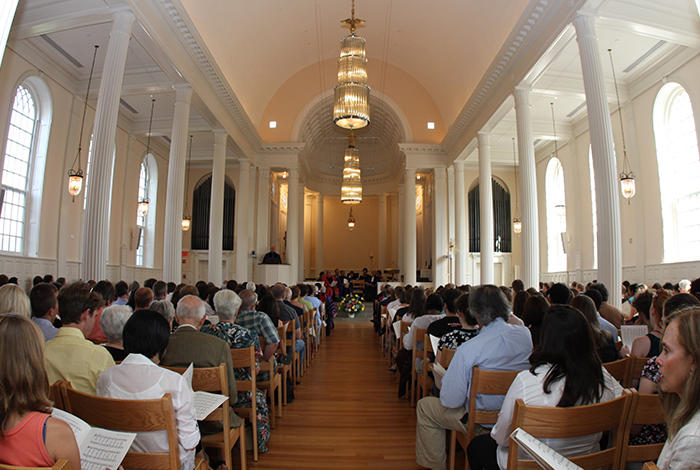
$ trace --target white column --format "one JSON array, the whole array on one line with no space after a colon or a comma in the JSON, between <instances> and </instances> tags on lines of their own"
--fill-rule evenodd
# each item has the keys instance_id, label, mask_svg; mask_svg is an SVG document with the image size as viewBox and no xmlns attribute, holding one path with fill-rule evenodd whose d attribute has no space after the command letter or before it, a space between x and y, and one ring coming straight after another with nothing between
<instances>
[{"instance_id":1,"label":"white column","mask_svg":"<svg viewBox=\"0 0 700 470\"><path fill-rule=\"evenodd\" d=\"M166 203L164 239L163 274L163 280L167 282L174 282L178 283L182 281L181 267L182 234L181 225L183 214L183 195L185 191L185 173L187 149L187 138L192 88L186 84L175 85L176 91L169 158ZM192 194L185 194L186 199Z\"/></svg>"},{"instance_id":2,"label":"white column","mask_svg":"<svg viewBox=\"0 0 700 470\"><path fill-rule=\"evenodd\" d=\"M7 41L13 21L18 3L18 0L4 0L2 11L0 11L0 63L1 65L4 53Z\"/></svg>"},{"instance_id":3,"label":"white column","mask_svg":"<svg viewBox=\"0 0 700 470\"><path fill-rule=\"evenodd\" d=\"M218 286L221 286L223 280L222 271L222 245L223 233L222 218L224 202L224 185L226 162L226 148L227 134L225 130L217 129L214 133L213 164L212 171L211 197L209 221L208 264L208 281L213 283Z\"/></svg>"},{"instance_id":4,"label":"white column","mask_svg":"<svg viewBox=\"0 0 700 470\"><path fill-rule=\"evenodd\" d=\"M452 165L447 168L447 209L448 231L448 249L450 241L454 246L455 240L455 178L454 165ZM453 258L448 264L448 282L454 282L455 278L454 255L454 249L452 253Z\"/></svg>"},{"instance_id":5,"label":"white column","mask_svg":"<svg viewBox=\"0 0 700 470\"><path fill-rule=\"evenodd\" d=\"M606 97L603 71L593 17L580 14L573 21L576 31L583 76L591 143L593 165L595 176L598 235L598 280L606 285L610 294L609 303L619 308L621 300L620 286L622 281L621 236L620 213L615 156L610 114Z\"/></svg>"},{"instance_id":6,"label":"white column","mask_svg":"<svg viewBox=\"0 0 700 470\"><path fill-rule=\"evenodd\" d=\"M416 173L415 169L406 167L404 175L404 195L405 199L404 210L404 224L403 229L405 241L404 244L404 258L405 284L416 285L417 253L417 227L416 212L415 208L416 200L416 185L415 181Z\"/></svg>"},{"instance_id":7,"label":"white column","mask_svg":"<svg viewBox=\"0 0 700 470\"><path fill-rule=\"evenodd\" d=\"M399 277L402 273L405 279L406 272L405 271L405 259L404 255L405 245L405 235L404 231L405 223L405 198L404 185L399 183L397 195L398 211L398 223L397 227L399 227L398 234L398 254L397 258L399 273Z\"/></svg>"},{"instance_id":8,"label":"white column","mask_svg":"<svg viewBox=\"0 0 700 470\"><path fill-rule=\"evenodd\" d=\"M300 180L298 197L299 205L299 223L298 227L299 233L299 253L298 258L299 262L298 269L298 278L299 282L303 281L305 277L305 239L304 235L306 202L305 199L305 183Z\"/></svg>"},{"instance_id":9,"label":"white column","mask_svg":"<svg viewBox=\"0 0 700 470\"><path fill-rule=\"evenodd\" d=\"M514 91L519 163L519 178L521 214L520 218L522 223L521 242L522 264L521 277L526 289L530 287L539 288L539 237L537 191L535 154L532 133L532 124L529 100L529 89L525 87L516 87Z\"/></svg>"},{"instance_id":10,"label":"white column","mask_svg":"<svg viewBox=\"0 0 700 470\"><path fill-rule=\"evenodd\" d=\"M378 233L378 269L382 270L386 268L387 264L386 262L387 232L387 194L382 192L379 196Z\"/></svg>"},{"instance_id":11,"label":"white column","mask_svg":"<svg viewBox=\"0 0 700 470\"><path fill-rule=\"evenodd\" d=\"M248 217L250 170L250 162L247 160L239 160L239 181L236 190L235 219L235 267L235 279L240 283L248 281L248 254L249 250L248 243Z\"/></svg>"},{"instance_id":12,"label":"white column","mask_svg":"<svg viewBox=\"0 0 700 470\"><path fill-rule=\"evenodd\" d=\"M105 279L109 252L110 222L110 214L116 131L120 97L130 36L134 18L133 14L127 11L115 12L106 53L98 97L93 128L92 161L86 207L83 223L81 277L85 280L93 279L97 281Z\"/></svg>"},{"instance_id":13,"label":"white column","mask_svg":"<svg viewBox=\"0 0 700 470\"><path fill-rule=\"evenodd\" d=\"M448 281L448 251L447 196L447 173L445 168L434 168L434 184L433 197L434 211L433 224L434 228L433 239L434 250L433 271L434 284L436 288L441 285L445 285Z\"/></svg>"},{"instance_id":14,"label":"white column","mask_svg":"<svg viewBox=\"0 0 700 470\"><path fill-rule=\"evenodd\" d=\"M299 202L298 200L299 176L297 168L289 168L288 175L288 190L287 227L286 231L287 241L287 262L290 266L290 270L292 281L295 282L298 275L299 257Z\"/></svg>"},{"instance_id":15,"label":"white column","mask_svg":"<svg viewBox=\"0 0 700 470\"><path fill-rule=\"evenodd\" d=\"M271 206L270 199L270 169L266 167L258 167L258 202L257 225L257 230L256 249L258 258L257 262L262 261L262 256L269 251L270 245L270 210Z\"/></svg>"},{"instance_id":16,"label":"white column","mask_svg":"<svg viewBox=\"0 0 700 470\"><path fill-rule=\"evenodd\" d=\"M479 153L479 184L480 206L480 284L492 284L494 281L493 264L494 242L494 236L492 182L491 159L490 150L489 135L484 132L478 132Z\"/></svg>"},{"instance_id":17,"label":"white column","mask_svg":"<svg viewBox=\"0 0 700 470\"><path fill-rule=\"evenodd\" d=\"M467 257L469 250L467 231L467 223L466 218L467 214L466 203L466 194L464 176L464 165L462 161L454 161L455 183L455 271L456 283L461 286L467 282Z\"/></svg>"},{"instance_id":18,"label":"white column","mask_svg":"<svg viewBox=\"0 0 700 470\"><path fill-rule=\"evenodd\" d=\"M324 218L323 213L324 207L323 194L319 193L317 197L316 212L315 241L315 258L316 274L319 275L324 269L323 251L324 247L323 232L323 222Z\"/></svg>"}]
</instances>

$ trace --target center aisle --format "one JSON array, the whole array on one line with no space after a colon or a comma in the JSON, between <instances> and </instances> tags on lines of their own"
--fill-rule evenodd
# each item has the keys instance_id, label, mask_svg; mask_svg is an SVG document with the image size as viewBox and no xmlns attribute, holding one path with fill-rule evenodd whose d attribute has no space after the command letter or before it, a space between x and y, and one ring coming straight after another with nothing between
<instances>
[{"instance_id":1,"label":"center aisle","mask_svg":"<svg viewBox=\"0 0 700 470\"><path fill-rule=\"evenodd\" d=\"M387 370L387 361L382 358L377 337L370 323L337 322L332 337L325 337L320 350L311 367L295 390L296 399L284 409L284 417L277 420L277 427L272 431L268 453L260 455L258 464L248 459L248 467L254 469L299 469L348 470L363 469L402 470L418 468L415 462L415 411L406 400L397 399L397 382L393 374Z\"/></svg>"}]
</instances>

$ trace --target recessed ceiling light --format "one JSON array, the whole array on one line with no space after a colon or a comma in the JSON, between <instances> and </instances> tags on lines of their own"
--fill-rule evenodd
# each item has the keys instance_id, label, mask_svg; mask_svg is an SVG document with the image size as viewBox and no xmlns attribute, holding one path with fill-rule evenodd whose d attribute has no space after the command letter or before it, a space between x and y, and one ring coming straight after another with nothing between
<instances>
[{"instance_id":1,"label":"recessed ceiling light","mask_svg":"<svg viewBox=\"0 0 700 470\"><path fill-rule=\"evenodd\" d=\"M427 129L431 130L435 129L435 122L429 121L427 123Z\"/></svg>"},{"instance_id":2,"label":"recessed ceiling light","mask_svg":"<svg viewBox=\"0 0 700 470\"><path fill-rule=\"evenodd\" d=\"M273 129L277 127L277 121L272 120L274 121L269 121L269 128Z\"/></svg>"}]
</instances>

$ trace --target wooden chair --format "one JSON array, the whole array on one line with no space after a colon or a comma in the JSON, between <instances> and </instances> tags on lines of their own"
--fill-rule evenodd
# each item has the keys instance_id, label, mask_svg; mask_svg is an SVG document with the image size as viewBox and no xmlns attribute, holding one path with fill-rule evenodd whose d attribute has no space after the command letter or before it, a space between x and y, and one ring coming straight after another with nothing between
<instances>
[{"instance_id":1,"label":"wooden chair","mask_svg":"<svg viewBox=\"0 0 700 470\"><path fill-rule=\"evenodd\" d=\"M630 358L626 357L621 359L614 361L603 363L603 365L610 375L616 379L620 384L624 386L626 378L628 373L628 369L630 364Z\"/></svg>"},{"instance_id":2,"label":"wooden chair","mask_svg":"<svg viewBox=\"0 0 700 470\"><path fill-rule=\"evenodd\" d=\"M516 400L511 429L521 428L537 439L576 437L608 431L612 431L613 440L607 449L586 455L568 458L570 461L585 469L609 468L613 470L618 468L624 440L626 436L623 431L632 401L632 394L625 393L617 399L597 404L564 408L556 407L528 406L520 399ZM518 444L511 440L509 444L508 469L540 469L539 465L531 460L519 460L518 455Z\"/></svg>"},{"instance_id":3,"label":"wooden chair","mask_svg":"<svg viewBox=\"0 0 700 470\"><path fill-rule=\"evenodd\" d=\"M246 417L252 426L252 435L253 461L258 462L257 414L256 395L257 390L256 385L256 375L255 346L252 345L247 348L231 348L232 364L233 368L244 368L249 369L250 380L236 380L237 391L242 392L246 391L251 393L251 407L233 407L237 413Z\"/></svg>"},{"instance_id":4,"label":"wooden chair","mask_svg":"<svg viewBox=\"0 0 700 470\"><path fill-rule=\"evenodd\" d=\"M228 468L232 468L232 450L238 440L239 445L241 468L245 470L247 466L245 444L245 427L242 423L238 428L230 428L230 397L202 421L209 422L222 422L222 431L214 434L202 435L201 443L204 448L214 448L221 449L224 456L224 460ZM217 367L193 368L192 385L193 390L220 394L229 396L228 379L225 364L221 364ZM180 367L160 366L181 374L185 372L186 368Z\"/></svg>"},{"instance_id":5,"label":"wooden chair","mask_svg":"<svg viewBox=\"0 0 700 470\"><path fill-rule=\"evenodd\" d=\"M461 432L450 430L449 466L450 470L453 470L455 466L456 443L458 442L465 451L465 470L469 470L469 464L466 455L466 450L468 445L474 437L476 424L495 424L498 418L499 410L481 410L476 408L477 395L505 395L516 376L522 371L497 371L483 370L473 366L469 398L468 421L466 427L466 434Z\"/></svg>"},{"instance_id":6,"label":"wooden chair","mask_svg":"<svg viewBox=\"0 0 700 470\"><path fill-rule=\"evenodd\" d=\"M389 327L388 322L388 312L386 306L382 306L380 310L380 327L379 332L385 331L380 335L380 344L383 358L386 354L386 350L387 328Z\"/></svg>"},{"instance_id":7,"label":"wooden chair","mask_svg":"<svg viewBox=\"0 0 700 470\"><path fill-rule=\"evenodd\" d=\"M293 368L291 363L287 364L278 363L278 370L281 374L282 388L282 402L285 407L287 404L287 395L288 379L293 385L294 383ZM287 344L286 333L288 326L286 322L283 326L277 327L279 338L280 336L280 342L279 351L287 357L287 350L286 346Z\"/></svg>"},{"instance_id":8,"label":"wooden chair","mask_svg":"<svg viewBox=\"0 0 700 470\"><path fill-rule=\"evenodd\" d=\"M291 366L293 378L293 383L294 385L301 380L301 373L300 354L296 350L296 335L293 321L289 321L285 323L286 328L286 337L287 341L286 345L287 349L285 353L291 357Z\"/></svg>"},{"instance_id":9,"label":"wooden chair","mask_svg":"<svg viewBox=\"0 0 700 470\"><path fill-rule=\"evenodd\" d=\"M641 375L642 370L649 358L643 357L630 356L629 358L630 362L625 380L622 386L626 388L637 388Z\"/></svg>"},{"instance_id":10,"label":"wooden chair","mask_svg":"<svg viewBox=\"0 0 700 470\"><path fill-rule=\"evenodd\" d=\"M659 470L658 466L653 462L646 462L642 468L642 470Z\"/></svg>"},{"instance_id":11,"label":"wooden chair","mask_svg":"<svg viewBox=\"0 0 700 470\"><path fill-rule=\"evenodd\" d=\"M418 345L425 337L427 330L428 329L414 328L414 332L412 340L411 372L410 391L410 401L412 406L415 406L417 401L416 394L417 396L417 381L416 360L418 357L422 357L423 350L418 351ZM423 343L423 349L425 346Z\"/></svg>"},{"instance_id":12,"label":"wooden chair","mask_svg":"<svg viewBox=\"0 0 700 470\"><path fill-rule=\"evenodd\" d=\"M630 391L625 391L632 394L632 404L630 410L629 417L625 426L623 445L621 457L622 464L620 468L624 469L627 462L643 462L652 460L656 461L665 443L642 445L630 445L629 440L631 428L635 425L665 424L665 416L660 396L656 394L640 394L634 390Z\"/></svg>"},{"instance_id":13,"label":"wooden chair","mask_svg":"<svg viewBox=\"0 0 700 470\"><path fill-rule=\"evenodd\" d=\"M362 296L364 294L365 282L364 280L351 280L352 288L354 294L358 294Z\"/></svg>"},{"instance_id":14,"label":"wooden chair","mask_svg":"<svg viewBox=\"0 0 700 470\"><path fill-rule=\"evenodd\" d=\"M426 331L423 342L422 367L421 375L418 379L417 392L418 395L416 401L421 398L429 395L434 383L428 374L432 369L433 364L430 361L430 353L434 353L429 336Z\"/></svg>"},{"instance_id":15,"label":"wooden chair","mask_svg":"<svg viewBox=\"0 0 700 470\"><path fill-rule=\"evenodd\" d=\"M22 467L14 466L10 465L0 464L0 470L71 470L70 464L67 460L63 459L59 459L53 466L49 467Z\"/></svg>"},{"instance_id":16,"label":"wooden chair","mask_svg":"<svg viewBox=\"0 0 700 470\"><path fill-rule=\"evenodd\" d=\"M165 394L161 399L137 400L125 400L104 398L82 393L64 384L60 388L67 411L83 420L92 426L111 430L127 432L139 432L166 431L168 440L169 451L165 453L150 453L128 452L122 464L125 468L149 470L176 470L180 469L177 432L174 409L171 400L170 394Z\"/></svg>"},{"instance_id":17,"label":"wooden chair","mask_svg":"<svg viewBox=\"0 0 700 470\"><path fill-rule=\"evenodd\" d=\"M266 390L267 394L270 398L270 405L271 427L276 428L276 417L282 417L282 385L281 374L274 369L274 358L272 357L268 361L260 360L260 373L266 372L268 376L268 381L256 380L258 388ZM259 342L264 351L266 345L263 336L259 336Z\"/></svg>"},{"instance_id":18,"label":"wooden chair","mask_svg":"<svg viewBox=\"0 0 700 470\"><path fill-rule=\"evenodd\" d=\"M49 399L54 403L54 407L65 411L65 404L64 404L62 388L71 386L69 382L65 381L58 381L49 386Z\"/></svg>"}]
</instances>

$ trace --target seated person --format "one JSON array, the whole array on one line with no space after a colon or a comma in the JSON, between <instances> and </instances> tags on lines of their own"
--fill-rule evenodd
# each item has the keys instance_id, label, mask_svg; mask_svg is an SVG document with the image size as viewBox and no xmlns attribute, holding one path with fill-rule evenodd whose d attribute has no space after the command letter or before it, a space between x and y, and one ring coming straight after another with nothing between
<instances>
[{"instance_id":1,"label":"seated person","mask_svg":"<svg viewBox=\"0 0 700 470\"><path fill-rule=\"evenodd\" d=\"M595 345L589 324L580 311L568 305L555 304L548 311L543 321L540 347L529 357L530 369L522 372L516 376L501 406L498 419L490 434L476 437L469 445L467 451L470 468L475 470L495 468L496 461L501 470L507 468L508 446L514 407L517 399L522 399L526 405L558 407L568 407L593 404L611 400L622 395L622 387L604 368L595 351ZM600 433L570 438L550 438L541 440L565 457L583 455L599 451Z\"/></svg>"},{"instance_id":2,"label":"seated person","mask_svg":"<svg viewBox=\"0 0 700 470\"><path fill-rule=\"evenodd\" d=\"M272 245L269 252L265 254L261 263L262 264L281 264L282 262L281 257L276 251L276 246Z\"/></svg>"},{"instance_id":3,"label":"seated person","mask_svg":"<svg viewBox=\"0 0 700 470\"><path fill-rule=\"evenodd\" d=\"M257 302L257 294L251 290L245 289L239 294L241 299L241 306L235 318L234 322L239 325L252 331L255 335L264 337L265 347L263 353L263 360L266 361L272 358L279 347L280 339L276 326L268 315L263 312L255 310Z\"/></svg>"},{"instance_id":4,"label":"seated person","mask_svg":"<svg viewBox=\"0 0 700 470\"><path fill-rule=\"evenodd\" d=\"M53 323L58 314L58 307L56 295L57 291L56 287L52 284L42 282L34 286L31 290L29 296L32 314L32 320L38 325L42 332L46 341L53 339L58 331L58 328L54 327Z\"/></svg>"},{"instance_id":5,"label":"seated person","mask_svg":"<svg viewBox=\"0 0 700 470\"><path fill-rule=\"evenodd\" d=\"M27 318L16 314L1 314L0 319L0 353L4 366L0 367L0 437L0 463L9 465L25 467L51 467L59 458L68 460L72 468L80 469L80 455L74 435L70 427L63 421L50 417L52 403L49 399L49 392L44 363L44 338L40 329Z\"/></svg>"},{"instance_id":6,"label":"seated person","mask_svg":"<svg viewBox=\"0 0 700 470\"><path fill-rule=\"evenodd\" d=\"M177 428L179 456L182 470L193 470L195 460L195 449L200 439L194 406L193 392L186 380L178 373L157 366L168 344L169 336L169 328L166 320L156 312L141 310L133 314L126 323L123 330L124 351L128 354L121 364L114 366L100 374L97 384L97 395L110 398L134 400L160 398L167 393L171 394ZM166 430L138 434L130 450L137 452L169 452L168 441Z\"/></svg>"},{"instance_id":7,"label":"seated person","mask_svg":"<svg viewBox=\"0 0 700 470\"><path fill-rule=\"evenodd\" d=\"M103 345L110 353L115 361L121 361L125 359L128 354L123 347L123 340L122 335L124 326L132 314L131 308L125 305L112 305L104 309L100 318L101 328L107 338L107 342Z\"/></svg>"},{"instance_id":8,"label":"seated person","mask_svg":"<svg viewBox=\"0 0 700 470\"><path fill-rule=\"evenodd\" d=\"M436 362L440 361L443 349L456 349L462 344L470 339L475 337L479 332L477 320L469 311L469 294L464 294L459 297L455 303L455 307L457 311L457 315L460 325L460 329L453 330L440 337L437 348L436 357Z\"/></svg>"},{"instance_id":9,"label":"seated person","mask_svg":"<svg viewBox=\"0 0 700 470\"><path fill-rule=\"evenodd\" d=\"M94 292L90 292L90 288L87 284L79 282L62 287L58 294L58 307L63 325L52 340L46 342L45 353L45 361L50 385L62 379L70 382L73 388L84 393L94 394L96 381L100 373L115 364L111 355L104 347L96 345L85 338L93 329L95 318L95 313L103 307L103 301L100 295Z\"/></svg>"}]
</instances>

